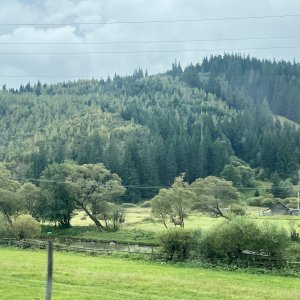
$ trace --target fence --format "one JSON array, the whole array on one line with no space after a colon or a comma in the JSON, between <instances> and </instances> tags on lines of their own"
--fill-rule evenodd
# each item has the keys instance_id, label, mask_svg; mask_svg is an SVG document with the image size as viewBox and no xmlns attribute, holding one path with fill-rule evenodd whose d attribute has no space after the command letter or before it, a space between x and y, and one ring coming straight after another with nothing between
<instances>
[{"instance_id":1,"label":"fence","mask_svg":"<svg viewBox=\"0 0 300 300\"><path fill-rule=\"evenodd\" d=\"M99 254L111 254L115 252L118 252L134 254L134 253L150 255L154 254L157 248L153 246L146 246L127 244L120 244L112 242L110 243L97 242L75 241L73 244L69 239L65 243L59 242L54 242L54 249L57 251L75 252L80 253L86 253L94 255ZM29 248L34 249L47 249L47 241L43 240L26 239L22 240L15 239L11 238L5 238L0 240L0 245L5 246L12 246L21 248L25 249Z\"/></svg>"},{"instance_id":2,"label":"fence","mask_svg":"<svg viewBox=\"0 0 300 300\"><path fill-rule=\"evenodd\" d=\"M92 255L107 254L111 254L115 252L120 253L139 254L152 255L158 252L158 246L150 246L126 244L96 242L78 241L72 241L68 239L64 244L61 240L54 242L54 249L57 251L71 252L84 253ZM279 257L266 256L254 254L244 254L234 262L237 264L244 267L251 266L271 268L281 266L288 266L292 268L300 270L300 262L293 262L285 260ZM48 242L45 240L37 240L31 239L21 240L10 238L0 239L0 246L8 246L17 247L25 249L47 249Z\"/></svg>"}]
</instances>

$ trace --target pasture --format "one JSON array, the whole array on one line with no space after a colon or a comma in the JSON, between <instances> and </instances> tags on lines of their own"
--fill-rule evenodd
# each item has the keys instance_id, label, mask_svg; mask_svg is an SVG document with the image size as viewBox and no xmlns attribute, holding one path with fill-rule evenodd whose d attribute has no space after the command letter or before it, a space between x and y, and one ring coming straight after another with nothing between
<instances>
[{"instance_id":1,"label":"pasture","mask_svg":"<svg viewBox=\"0 0 300 300\"><path fill-rule=\"evenodd\" d=\"M115 299L148 300L180 299L184 300L197 299L300 299L300 282L299 278L282 277L273 275L251 274L240 272L219 271L148 262L144 261L132 261L109 256L102 256L94 257L68 253L55 253L54 260L54 270L53 299L71 300L78 299L96 299L111 300ZM5 248L0 248L0 299L6 300L31 299L44 299L46 256L46 251L28 251Z\"/></svg>"},{"instance_id":2,"label":"pasture","mask_svg":"<svg viewBox=\"0 0 300 300\"><path fill-rule=\"evenodd\" d=\"M126 209L126 220L122 227L118 232L99 232L88 218L86 220L82 220L84 213L79 210L72 220L73 228L61 230L62 229L45 228L44 232L48 230L53 231L53 236L68 237L74 237L84 239L93 239L107 241L113 240L118 242L141 243L151 244L157 242L157 235L166 230L162 224L155 221L151 216L151 209L138 206ZM252 207L247 207L247 212L250 218L252 218L261 223L265 221L275 222L283 226L288 230L290 225L292 221L296 227L300 226L300 217L292 216L258 216L256 213L264 208ZM224 220L223 218L214 218L198 213L194 213L185 220L185 228L190 229L197 229L205 231ZM171 229L175 226L169 222L168 225Z\"/></svg>"}]
</instances>

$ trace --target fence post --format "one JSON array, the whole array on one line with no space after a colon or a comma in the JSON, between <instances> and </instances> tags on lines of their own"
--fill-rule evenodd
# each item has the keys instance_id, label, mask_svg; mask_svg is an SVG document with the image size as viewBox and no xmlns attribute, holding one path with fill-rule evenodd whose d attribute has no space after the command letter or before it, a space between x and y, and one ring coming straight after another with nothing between
<instances>
[{"instance_id":1,"label":"fence post","mask_svg":"<svg viewBox=\"0 0 300 300\"><path fill-rule=\"evenodd\" d=\"M52 288L53 267L53 242L50 237L51 236L51 232L48 232L48 255L47 272L46 289L45 296L45 300L51 300Z\"/></svg>"},{"instance_id":2,"label":"fence post","mask_svg":"<svg viewBox=\"0 0 300 300\"><path fill-rule=\"evenodd\" d=\"M128 253L130 253L130 244L128 242Z\"/></svg>"}]
</instances>

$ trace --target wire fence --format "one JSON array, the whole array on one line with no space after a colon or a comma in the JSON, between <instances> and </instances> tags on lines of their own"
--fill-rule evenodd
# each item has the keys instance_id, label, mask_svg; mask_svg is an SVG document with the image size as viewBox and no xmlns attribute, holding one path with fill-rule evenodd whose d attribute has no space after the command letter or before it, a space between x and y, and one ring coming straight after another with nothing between
<instances>
[{"instance_id":1,"label":"wire fence","mask_svg":"<svg viewBox=\"0 0 300 300\"><path fill-rule=\"evenodd\" d=\"M73 252L91 254L111 254L115 252L119 253L140 254L152 255L157 252L158 246L147 246L136 244L124 244L113 242L99 242L77 241L73 241L67 240L64 242L60 240L54 243L54 250L58 251ZM46 240L25 239L21 240L12 238L4 238L0 240L0 246L10 246L25 249L47 249L48 241Z\"/></svg>"},{"instance_id":2,"label":"wire fence","mask_svg":"<svg viewBox=\"0 0 300 300\"><path fill-rule=\"evenodd\" d=\"M151 255L151 256L159 254L159 247L154 245L150 246L117 243L113 242L103 242L75 241L67 240L63 243L62 241L56 241L54 244L54 250L60 252L65 252L82 253L92 255L101 255L105 254L109 255L114 253ZM278 256L271 256L252 253L248 251L245 251L237 258L230 263L242 267L276 268L284 266L300 271L300 262L286 260L282 257ZM14 247L24 249L47 250L48 240L23 239L23 240L12 238L2 238L0 241L0 247ZM186 257L185 259L201 259L198 254L197 256ZM215 264L220 264L220 261L216 261ZM212 260L211 263L215 263Z\"/></svg>"}]
</instances>

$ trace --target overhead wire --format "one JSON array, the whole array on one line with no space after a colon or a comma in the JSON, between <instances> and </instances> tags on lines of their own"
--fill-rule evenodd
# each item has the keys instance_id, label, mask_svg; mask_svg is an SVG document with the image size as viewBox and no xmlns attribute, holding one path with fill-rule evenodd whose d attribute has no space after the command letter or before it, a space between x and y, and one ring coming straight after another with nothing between
<instances>
[{"instance_id":1,"label":"overhead wire","mask_svg":"<svg viewBox=\"0 0 300 300\"><path fill-rule=\"evenodd\" d=\"M239 41L256 40L260 40L283 39L289 39L300 38L300 35L290 35L288 36L278 36L256 37L234 38L229 38L207 39L201 39L179 40L161 40L139 41L117 41L95 42L0 42L0 45L101 45L122 44L144 44L167 43L183 43L206 42L210 42L233 41Z\"/></svg>"},{"instance_id":2,"label":"overhead wire","mask_svg":"<svg viewBox=\"0 0 300 300\"><path fill-rule=\"evenodd\" d=\"M132 21L91 22L59 23L0 23L0 26L51 26L82 25L103 25L126 24L137 24L160 23L199 22L234 20L264 19L271 18L300 17L300 14L292 14L288 15L279 15L257 16L234 17L216 18L192 19L164 20ZM202 52L225 51L263 50L268 49L293 49L300 48L300 46L274 46L270 47L235 48L200 49L187 49L155 50L144 50L122 51L98 51L76 52L0 52L0 55L70 55L93 54L127 54L152 53ZM1 42L0 44L39 45L45 44L46 45L54 44L69 45L83 44L90 45L119 44L141 44L164 43L177 43L200 42L227 41L250 40L278 39L299 38L300 36L280 36L278 37L263 37L241 38L213 39L192 40L180 41L176 40L170 41L165 40L159 41L137 41L99 42L70 43L72 42L56 43L28 42L10 42ZM68 184L70 182L62 182L50 180L20 177L12 177L12 179L29 181L48 182L64 184ZM128 188L151 189L170 188L170 186L150 186L127 185L123 186ZM23 75L0 75L0 77L23 77ZM238 188L238 190L254 190L259 189L257 186L252 188ZM50 76L54 78L58 76Z\"/></svg>"},{"instance_id":3,"label":"overhead wire","mask_svg":"<svg viewBox=\"0 0 300 300\"><path fill-rule=\"evenodd\" d=\"M151 53L169 53L192 52L204 52L227 51L234 51L257 50L280 49L296 49L300 48L300 44L296 46L277 46L263 47L229 48L223 48L201 49L173 49L161 50L163 49L157 50L128 50L122 51L124 50L118 51L91 51L69 52L0 52L0 55L82 55L105 54L128 54Z\"/></svg>"},{"instance_id":4,"label":"overhead wire","mask_svg":"<svg viewBox=\"0 0 300 300\"><path fill-rule=\"evenodd\" d=\"M92 25L105 25L128 24L140 24L163 23L190 23L222 21L230 21L251 20L266 19L291 18L295 18L300 17L300 14L282 14L280 15L271 15L251 16L229 17L215 18L211 17L211 18L187 19L181 19L159 20L141 20L107 21L73 22L42 23L26 23L22 22L18 23L0 23L0 26L43 26L41 27L48 26L69 26Z\"/></svg>"}]
</instances>

